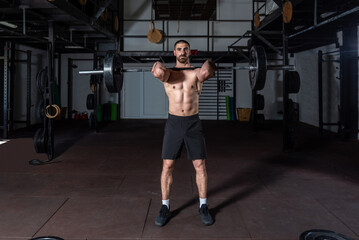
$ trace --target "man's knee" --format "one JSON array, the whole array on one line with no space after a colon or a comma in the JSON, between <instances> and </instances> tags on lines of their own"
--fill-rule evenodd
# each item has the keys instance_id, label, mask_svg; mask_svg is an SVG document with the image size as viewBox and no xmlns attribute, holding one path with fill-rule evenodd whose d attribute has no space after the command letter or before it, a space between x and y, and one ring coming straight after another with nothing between
<instances>
[{"instance_id":1,"label":"man's knee","mask_svg":"<svg viewBox=\"0 0 359 240\"><path fill-rule=\"evenodd\" d=\"M206 171L206 167L205 160L199 159L201 160L193 160L193 164L196 171Z\"/></svg>"},{"instance_id":2,"label":"man's knee","mask_svg":"<svg viewBox=\"0 0 359 240\"><path fill-rule=\"evenodd\" d=\"M163 171L173 171L175 163L175 161L174 160L170 160L164 159L163 162Z\"/></svg>"}]
</instances>

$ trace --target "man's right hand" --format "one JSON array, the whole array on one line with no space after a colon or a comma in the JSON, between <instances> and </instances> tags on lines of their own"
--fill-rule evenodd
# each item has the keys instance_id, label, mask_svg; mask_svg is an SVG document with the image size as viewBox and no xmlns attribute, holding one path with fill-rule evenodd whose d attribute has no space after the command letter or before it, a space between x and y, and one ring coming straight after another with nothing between
<instances>
[{"instance_id":1,"label":"man's right hand","mask_svg":"<svg viewBox=\"0 0 359 240\"><path fill-rule=\"evenodd\" d=\"M218 69L217 65L210 59L207 60L207 61L210 66L213 70L213 71L217 71Z\"/></svg>"},{"instance_id":2,"label":"man's right hand","mask_svg":"<svg viewBox=\"0 0 359 240\"><path fill-rule=\"evenodd\" d=\"M170 73L170 69L167 69L165 65L161 62L157 61L153 66L152 71L153 75L160 80L160 81L165 82L169 79Z\"/></svg>"},{"instance_id":3,"label":"man's right hand","mask_svg":"<svg viewBox=\"0 0 359 240\"><path fill-rule=\"evenodd\" d=\"M152 71L153 72L157 69L159 69L163 71L166 71L167 68L165 66L162 62L158 61L156 62L155 62L153 66Z\"/></svg>"}]
</instances>

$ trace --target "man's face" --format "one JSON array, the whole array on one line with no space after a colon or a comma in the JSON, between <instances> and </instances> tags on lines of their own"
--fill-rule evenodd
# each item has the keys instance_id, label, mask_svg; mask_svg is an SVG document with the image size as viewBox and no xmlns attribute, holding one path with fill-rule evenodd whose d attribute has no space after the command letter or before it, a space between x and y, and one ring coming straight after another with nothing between
<instances>
[{"instance_id":1,"label":"man's face","mask_svg":"<svg viewBox=\"0 0 359 240\"><path fill-rule=\"evenodd\" d=\"M183 64L188 62L190 54L190 50L188 44L179 42L175 47L174 54L176 56L176 60L181 63L183 63Z\"/></svg>"}]
</instances>

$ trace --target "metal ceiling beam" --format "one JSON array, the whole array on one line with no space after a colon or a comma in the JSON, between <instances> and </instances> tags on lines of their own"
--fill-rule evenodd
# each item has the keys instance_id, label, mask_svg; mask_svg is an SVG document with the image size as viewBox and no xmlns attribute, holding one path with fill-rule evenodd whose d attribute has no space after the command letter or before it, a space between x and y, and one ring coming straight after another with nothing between
<instances>
[{"instance_id":1,"label":"metal ceiling beam","mask_svg":"<svg viewBox=\"0 0 359 240\"><path fill-rule=\"evenodd\" d=\"M17 31L11 30L7 28L0 26L0 30L2 30L11 34L16 35L14 36L19 36L20 38L23 37L25 39L29 39L36 40L38 42L44 43L48 43L48 41L46 39L32 36L30 35L25 34L25 35Z\"/></svg>"},{"instance_id":2,"label":"metal ceiling beam","mask_svg":"<svg viewBox=\"0 0 359 240\"><path fill-rule=\"evenodd\" d=\"M340 14L330 18L324 21L300 31L289 36L288 38L292 38L299 35L311 30L315 29L319 27L332 22L336 20L344 17L350 14L352 14L358 11L359 11L359 6L356 7L351 9Z\"/></svg>"},{"instance_id":3,"label":"metal ceiling beam","mask_svg":"<svg viewBox=\"0 0 359 240\"><path fill-rule=\"evenodd\" d=\"M63 11L77 19L81 22L93 28L94 30L99 32L103 34L109 38L113 40L116 40L116 35L111 32L108 30L100 26L96 23L92 24L92 19L81 11L71 4L64 0L59 0L51 2L51 3Z\"/></svg>"}]
</instances>

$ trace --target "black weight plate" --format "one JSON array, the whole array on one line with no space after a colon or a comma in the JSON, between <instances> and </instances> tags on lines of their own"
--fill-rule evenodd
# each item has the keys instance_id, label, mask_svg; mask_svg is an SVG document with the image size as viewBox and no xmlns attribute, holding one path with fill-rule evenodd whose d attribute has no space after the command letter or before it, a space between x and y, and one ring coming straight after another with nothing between
<instances>
[{"instance_id":1,"label":"black weight plate","mask_svg":"<svg viewBox=\"0 0 359 240\"><path fill-rule=\"evenodd\" d=\"M116 80L116 82L117 92L121 92L123 84L123 75L121 71L123 68L123 62L121 56L118 54L116 54L114 60L114 66L115 66L117 70L115 71L114 76Z\"/></svg>"},{"instance_id":2,"label":"black weight plate","mask_svg":"<svg viewBox=\"0 0 359 240\"><path fill-rule=\"evenodd\" d=\"M249 62L249 66L256 66L257 59L257 55L255 51L252 51L253 47L252 47L250 51ZM254 70L249 70L249 75L250 85L253 90L254 90L254 89L256 82L256 71Z\"/></svg>"},{"instance_id":3,"label":"black weight plate","mask_svg":"<svg viewBox=\"0 0 359 240\"><path fill-rule=\"evenodd\" d=\"M95 102L94 95L95 94L88 94L87 97L86 103L87 109L91 110L94 109Z\"/></svg>"},{"instance_id":4,"label":"black weight plate","mask_svg":"<svg viewBox=\"0 0 359 240\"><path fill-rule=\"evenodd\" d=\"M300 89L300 77L298 72L296 71L286 71L286 74L285 78L287 82L287 92L290 93L298 93Z\"/></svg>"},{"instance_id":5,"label":"black weight plate","mask_svg":"<svg viewBox=\"0 0 359 240\"><path fill-rule=\"evenodd\" d=\"M45 153L47 150L47 137L45 133L44 128L40 128L35 132L34 139L34 143L35 151L38 153Z\"/></svg>"},{"instance_id":6,"label":"black weight plate","mask_svg":"<svg viewBox=\"0 0 359 240\"><path fill-rule=\"evenodd\" d=\"M47 236L45 237L38 237L30 239L31 240L64 240L63 238L52 236Z\"/></svg>"},{"instance_id":7,"label":"black weight plate","mask_svg":"<svg viewBox=\"0 0 359 240\"><path fill-rule=\"evenodd\" d=\"M256 97L255 102L255 106L256 110L263 110L265 105L264 96L260 94L256 94L255 99Z\"/></svg>"},{"instance_id":8,"label":"black weight plate","mask_svg":"<svg viewBox=\"0 0 359 240\"><path fill-rule=\"evenodd\" d=\"M253 66L257 68L254 70L249 70L250 85L251 85L252 90L261 90L264 88L266 80L266 74L267 66L265 49L261 46L256 45L258 46L253 46L250 51L250 57L249 66Z\"/></svg>"},{"instance_id":9,"label":"black weight plate","mask_svg":"<svg viewBox=\"0 0 359 240\"><path fill-rule=\"evenodd\" d=\"M116 51L108 51L105 56L104 61L104 76L105 84L107 88L108 91L112 93L117 91L116 82L114 76L114 69L113 62Z\"/></svg>"},{"instance_id":10,"label":"black weight plate","mask_svg":"<svg viewBox=\"0 0 359 240\"><path fill-rule=\"evenodd\" d=\"M299 239L302 240L353 240L342 234L327 230L323 230L315 229L314 230L310 230L306 231L301 234Z\"/></svg>"},{"instance_id":11,"label":"black weight plate","mask_svg":"<svg viewBox=\"0 0 359 240\"><path fill-rule=\"evenodd\" d=\"M122 70L122 65L123 67L121 56L115 51L108 51L106 54L104 61L104 74L105 84L107 88L108 91L112 93L118 92L122 89L123 77L121 70Z\"/></svg>"}]
</instances>

